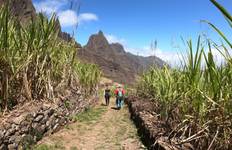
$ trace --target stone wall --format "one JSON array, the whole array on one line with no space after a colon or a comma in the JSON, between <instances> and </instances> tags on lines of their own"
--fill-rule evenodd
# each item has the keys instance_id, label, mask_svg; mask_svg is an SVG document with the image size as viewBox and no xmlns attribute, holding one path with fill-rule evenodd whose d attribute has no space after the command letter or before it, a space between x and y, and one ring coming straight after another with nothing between
<instances>
[{"instance_id":1,"label":"stone wall","mask_svg":"<svg viewBox=\"0 0 232 150\"><path fill-rule=\"evenodd\" d=\"M90 105L95 103L96 99L88 100L84 99L81 95L77 93L73 93L66 97L60 98L53 102L35 102L26 104L20 108L13 111L6 116L2 117L0 121L0 150L4 150L11 149L9 150L18 149L25 149L29 146L34 144L38 141L44 136L56 132L61 127L68 123L71 117L84 110L90 106Z\"/></svg>"},{"instance_id":2,"label":"stone wall","mask_svg":"<svg viewBox=\"0 0 232 150\"><path fill-rule=\"evenodd\" d=\"M171 139L167 136L169 135L171 131L169 127L167 125L165 121L161 120L160 116L157 112L159 111L156 105L152 101L137 97L132 96L125 100L128 105L131 116L131 117L135 124L138 129L138 132L145 146L150 150L192 150L194 149L192 145L190 143L180 144L175 140L177 139Z\"/></svg>"}]
</instances>

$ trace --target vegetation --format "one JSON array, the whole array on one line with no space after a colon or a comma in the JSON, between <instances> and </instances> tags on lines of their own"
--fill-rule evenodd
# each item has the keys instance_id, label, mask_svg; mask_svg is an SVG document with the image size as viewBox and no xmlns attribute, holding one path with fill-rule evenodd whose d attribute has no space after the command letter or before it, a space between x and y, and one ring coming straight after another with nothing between
<instances>
[{"instance_id":1,"label":"vegetation","mask_svg":"<svg viewBox=\"0 0 232 150\"><path fill-rule=\"evenodd\" d=\"M99 80L101 74L97 66L89 64L82 64L76 59L77 47L75 41L69 42L64 41L58 37L57 20L56 16L54 15L49 19L42 14L38 14L37 18L32 20L28 24L23 26L18 20L11 15L7 5L0 8L0 102L2 110L17 104L20 100L24 99L28 101L36 99L53 99L59 91L68 87L81 85L82 89L86 94L93 91Z\"/></svg>"},{"instance_id":2,"label":"vegetation","mask_svg":"<svg viewBox=\"0 0 232 150\"><path fill-rule=\"evenodd\" d=\"M82 90L83 88L86 94L91 93L96 90L97 85L100 80L101 76L101 72L99 70L98 66L94 64L90 64L76 63L74 66L75 73L79 80L80 85L81 83Z\"/></svg>"},{"instance_id":3,"label":"vegetation","mask_svg":"<svg viewBox=\"0 0 232 150\"><path fill-rule=\"evenodd\" d=\"M94 123L96 121L101 117L104 112L106 112L106 108L102 107L97 107L99 108L90 108L83 112L79 114L78 114L72 118L75 121L82 122L88 124Z\"/></svg>"},{"instance_id":4,"label":"vegetation","mask_svg":"<svg viewBox=\"0 0 232 150\"><path fill-rule=\"evenodd\" d=\"M182 67L178 69L172 69L168 67L165 67L161 69L152 69L143 75L139 83L137 91L140 96L146 97L152 99L159 106L161 117L164 120L170 125L170 122L178 121L178 124L173 127L173 131L169 136L170 138L178 136L181 140L180 143L192 142L196 149L231 149L232 137L232 90L232 58L229 52L232 48L232 44L228 38L215 25L204 20L225 40L226 44L218 45L208 39L207 42L202 42L201 37L199 37L195 48L191 40L187 41L188 55L182 62ZM232 27L232 16L218 3L214 0L211 0L214 5L221 11L231 27ZM213 49L218 50L225 59L225 63L219 66L214 58L212 53Z\"/></svg>"},{"instance_id":5,"label":"vegetation","mask_svg":"<svg viewBox=\"0 0 232 150\"><path fill-rule=\"evenodd\" d=\"M33 149L36 150L58 150L56 149L61 150L66 148L59 143L54 144L56 145L49 145L43 144L38 146Z\"/></svg>"}]
</instances>

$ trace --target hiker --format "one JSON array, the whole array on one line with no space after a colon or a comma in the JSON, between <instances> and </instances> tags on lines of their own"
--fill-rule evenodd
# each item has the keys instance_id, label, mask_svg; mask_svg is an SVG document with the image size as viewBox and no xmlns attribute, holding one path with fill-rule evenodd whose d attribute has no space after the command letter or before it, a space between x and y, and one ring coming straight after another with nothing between
<instances>
[{"instance_id":1,"label":"hiker","mask_svg":"<svg viewBox=\"0 0 232 150\"><path fill-rule=\"evenodd\" d=\"M123 107L124 99L125 91L122 87L121 85L118 85L117 89L115 90L116 100L116 104L118 109L121 109L122 105Z\"/></svg>"},{"instance_id":2,"label":"hiker","mask_svg":"<svg viewBox=\"0 0 232 150\"><path fill-rule=\"evenodd\" d=\"M108 85L106 85L106 89L104 90L104 94L106 105L107 106L109 106L110 98L111 97L110 90Z\"/></svg>"}]
</instances>

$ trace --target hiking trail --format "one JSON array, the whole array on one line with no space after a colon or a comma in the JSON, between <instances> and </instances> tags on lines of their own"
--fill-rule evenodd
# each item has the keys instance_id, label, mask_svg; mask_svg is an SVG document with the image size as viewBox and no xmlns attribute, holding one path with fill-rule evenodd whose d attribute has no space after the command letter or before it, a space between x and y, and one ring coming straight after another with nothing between
<instances>
[{"instance_id":1,"label":"hiking trail","mask_svg":"<svg viewBox=\"0 0 232 150\"><path fill-rule=\"evenodd\" d=\"M115 110L115 99L111 97L110 106L104 106L103 104L99 104L95 107L75 116L76 122L68 125L56 133L43 138L34 149L37 150L53 150L57 149L76 150L124 150L122 149L129 150L140 150L145 149L140 140L137 134L137 129L133 123L130 119L130 115L128 109L126 105L120 110Z\"/></svg>"}]
</instances>

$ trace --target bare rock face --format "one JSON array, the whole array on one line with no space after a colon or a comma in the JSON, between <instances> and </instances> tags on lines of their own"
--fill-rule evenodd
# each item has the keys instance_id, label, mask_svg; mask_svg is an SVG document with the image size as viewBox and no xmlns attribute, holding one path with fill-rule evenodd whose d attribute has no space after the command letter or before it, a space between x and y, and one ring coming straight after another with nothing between
<instances>
[{"instance_id":1,"label":"bare rock face","mask_svg":"<svg viewBox=\"0 0 232 150\"><path fill-rule=\"evenodd\" d=\"M35 7L33 5L32 0L8 0L9 2L9 4L10 10L13 16L14 16L22 22L22 24L24 24L28 23L31 19L35 19L37 14L36 13ZM58 19L56 23L56 28L59 32L59 37L64 40L67 41L71 41L72 39L72 38L69 33L63 32L61 31L61 27ZM7 0L0 0L0 6L5 6L3 5L7 3Z\"/></svg>"},{"instance_id":2,"label":"bare rock face","mask_svg":"<svg viewBox=\"0 0 232 150\"><path fill-rule=\"evenodd\" d=\"M12 14L18 18L18 19L24 23L25 22L31 19L34 19L36 17L36 13L35 9L31 0L9 0L9 6ZM1 6L8 1L6 0L0 0L0 4Z\"/></svg>"},{"instance_id":3,"label":"bare rock face","mask_svg":"<svg viewBox=\"0 0 232 150\"><path fill-rule=\"evenodd\" d=\"M111 50L112 49L117 53L125 54L126 53L123 46L120 44L118 43L114 43L109 46L111 46Z\"/></svg>"},{"instance_id":4,"label":"bare rock face","mask_svg":"<svg viewBox=\"0 0 232 150\"><path fill-rule=\"evenodd\" d=\"M110 46L102 31L99 31L98 33L99 34L91 35L87 44L86 47L87 49L91 48L90 49L97 51L102 48L104 50L108 48L110 48Z\"/></svg>"},{"instance_id":5,"label":"bare rock face","mask_svg":"<svg viewBox=\"0 0 232 150\"><path fill-rule=\"evenodd\" d=\"M93 63L99 65L105 76L118 82L123 83L132 84L135 80L137 75L147 69L154 64L158 67L161 67L165 64L162 60L156 57L146 57L136 56L130 53L126 52L121 44L117 43L109 44L102 31L98 31L100 32L91 36L86 46L77 51L80 59L89 63ZM35 19L37 14L33 5L32 0L9 0L10 8L12 15L16 16L23 24L28 22L31 19ZM73 38L68 33L62 32L59 20L57 20L57 25L56 27L59 32L59 37L64 40L70 42ZM7 0L0 0L0 6L7 2ZM81 48L80 44L76 43L78 48Z\"/></svg>"},{"instance_id":6,"label":"bare rock face","mask_svg":"<svg viewBox=\"0 0 232 150\"><path fill-rule=\"evenodd\" d=\"M109 44L102 31L99 31L98 33L91 36L90 37L88 42L86 46L85 46L80 50L78 52L79 58L87 62L94 63L98 65L99 65L105 76L116 81L121 83L132 84L135 80L137 75L142 72L146 70L152 65L154 65L158 67L162 67L165 63L165 62L158 58L154 56L152 57L147 57L137 56L132 54L125 51L123 46L121 44L117 43Z\"/></svg>"}]
</instances>

